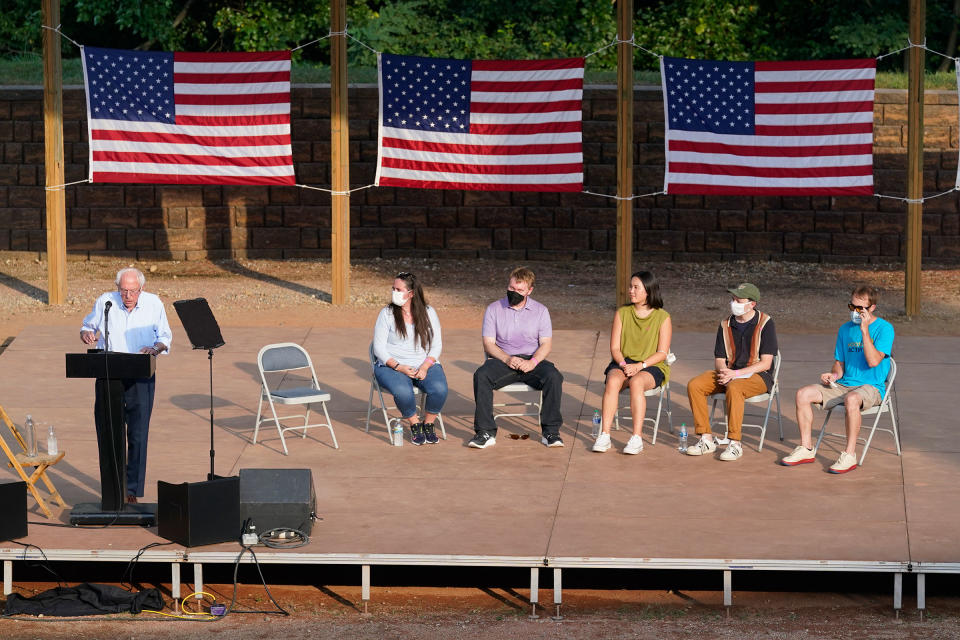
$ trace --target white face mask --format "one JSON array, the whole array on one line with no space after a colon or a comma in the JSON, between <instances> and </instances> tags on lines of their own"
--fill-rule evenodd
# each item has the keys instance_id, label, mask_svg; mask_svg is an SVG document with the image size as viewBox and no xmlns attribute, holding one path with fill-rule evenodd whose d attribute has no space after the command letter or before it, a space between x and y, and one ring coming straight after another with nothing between
<instances>
[{"instance_id":1,"label":"white face mask","mask_svg":"<svg viewBox=\"0 0 960 640\"><path fill-rule=\"evenodd\" d=\"M730 305L731 313L735 316L740 316L746 313L748 303L740 303L735 301L731 301Z\"/></svg>"},{"instance_id":2,"label":"white face mask","mask_svg":"<svg viewBox=\"0 0 960 640\"><path fill-rule=\"evenodd\" d=\"M402 292L394 290L391 290L392 294L392 303L397 306L403 306L406 300L406 292Z\"/></svg>"},{"instance_id":3,"label":"white face mask","mask_svg":"<svg viewBox=\"0 0 960 640\"><path fill-rule=\"evenodd\" d=\"M858 312L856 311L850 311L851 322L858 325L862 323L862 318Z\"/></svg>"}]
</instances>

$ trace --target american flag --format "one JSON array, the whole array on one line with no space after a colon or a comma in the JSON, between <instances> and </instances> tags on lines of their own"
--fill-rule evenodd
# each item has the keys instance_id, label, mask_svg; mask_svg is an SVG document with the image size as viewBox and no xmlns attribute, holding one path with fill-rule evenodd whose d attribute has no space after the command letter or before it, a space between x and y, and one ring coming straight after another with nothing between
<instances>
[{"instance_id":1,"label":"american flag","mask_svg":"<svg viewBox=\"0 0 960 640\"><path fill-rule=\"evenodd\" d=\"M494 61L442 59L381 54L378 61L380 93L379 147L376 182L379 186L508 191L581 191L583 179L582 135L582 98L584 62L583 58L527 61Z\"/></svg>"},{"instance_id":2,"label":"american flag","mask_svg":"<svg viewBox=\"0 0 960 640\"><path fill-rule=\"evenodd\" d=\"M661 72L666 114L666 161L664 189L669 194L794 195L869 195L873 194L872 149L875 59L784 62L733 62L671 58L661 58Z\"/></svg>"},{"instance_id":3,"label":"american flag","mask_svg":"<svg viewBox=\"0 0 960 640\"><path fill-rule=\"evenodd\" d=\"M226 53L145 52L83 47L83 66L87 98L90 165L91 182L203 184L268 184L291 185L295 183L290 137L290 52Z\"/></svg>"}]
</instances>

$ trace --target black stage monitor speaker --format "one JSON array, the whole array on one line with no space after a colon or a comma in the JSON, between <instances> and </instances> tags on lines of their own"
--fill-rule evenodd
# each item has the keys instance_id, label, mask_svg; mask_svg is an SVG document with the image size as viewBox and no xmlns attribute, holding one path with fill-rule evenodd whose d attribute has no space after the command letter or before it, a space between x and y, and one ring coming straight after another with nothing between
<instances>
[{"instance_id":1,"label":"black stage monitor speaker","mask_svg":"<svg viewBox=\"0 0 960 640\"><path fill-rule=\"evenodd\" d=\"M240 479L234 476L200 482L175 484L158 481L158 534L164 538L188 547L224 542L239 541L242 522L240 514Z\"/></svg>"},{"instance_id":2,"label":"black stage monitor speaker","mask_svg":"<svg viewBox=\"0 0 960 640\"><path fill-rule=\"evenodd\" d=\"M26 537L28 532L27 523L27 492L26 483L21 481L0 484L0 541L6 541Z\"/></svg>"},{"instance_id":3,"label":"black stage monitor speaker","mask_svg":"<svg viewBox=\"0 0 960 640\"><path fill-rule=\"evenodd\" d=\"M315 493L310 469L240 469L240 504L242 521L250 518L260 534L275 528L289 528L299 530L309 535L312 529L316 502Z\"/></svg>"}]
</instances>

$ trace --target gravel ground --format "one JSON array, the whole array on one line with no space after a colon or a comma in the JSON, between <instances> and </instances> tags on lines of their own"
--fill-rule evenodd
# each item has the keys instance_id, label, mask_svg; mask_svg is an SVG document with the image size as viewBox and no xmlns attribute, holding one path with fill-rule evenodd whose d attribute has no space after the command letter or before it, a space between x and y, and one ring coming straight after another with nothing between
<instances>
[{"instance_id":1,"label":"gravel ground","mask_svg":"<svg viewBox=\"0 0 960 640\"><path fill-rule=\"evenodd\" d=\"M330 262L292 261L224 261L168 262L137 264L147 275L146 289L160 295L168 305L177 299L205 297L222 325L372 326L377 311L388 299L393 274L404 269L420 275L430 301L438 310L444 327L479 327L483 306L504 293L507 276L514 265L496 261L412 260L360 260L351 269L351 304L339 307L330 304ZM666 306L677 330L710 331L724 312L728 298L724 288L748 280L761 287L761 307L775 318L780 332L833 333L847 316L846 303L851 287L861 282L881 287L880 314L894 322L900 335L957 335L960 316L960 268L932 267L922 274L922 313L909 321L904 314L903 265L854 266L764 262L750 263L656 263L647 266L660 277ZM0 284L7 290L0 298L0 334L7 338L29 324L78 324L98 294L112 288L115 271L128 264L119 260L68 263L68 303L53 308L46 304L47 265L38 261L8 260L0 265ZM534 297L549 306L556 328L608 328L613 313L615 266L611 262L526 263L538 274Z\"/></svg>"}]
</instances>

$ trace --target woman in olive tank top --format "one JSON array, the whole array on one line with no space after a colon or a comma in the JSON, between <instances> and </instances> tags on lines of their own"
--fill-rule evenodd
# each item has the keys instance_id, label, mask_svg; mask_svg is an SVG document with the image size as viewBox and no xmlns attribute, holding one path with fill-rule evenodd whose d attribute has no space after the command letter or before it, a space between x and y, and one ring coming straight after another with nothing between
<instances>
[{"instance_id":1,"label":"woman in olive tank top","mask_svg":"<svg viewBox=\"0 0 960 640\"><path fill-rule=\"evenodd\" d=\"M613 320L610 347L612 360L605 371L605 388L602 403L601 431L592 449L597 452L604 452L612 446L610 434L611 426L619 404L619 394L624 387L629 387L633 422L633 434L622 451L626 454L636 455L644 449L641 434L646 408L645 392L660 386L669 378L669 366L666 361L672 337L672 325L669 313L664 310L658 280L650 271L640 271L631 276L629 291L630 303L618 309Z\"/></svg>"}]
</instances>

